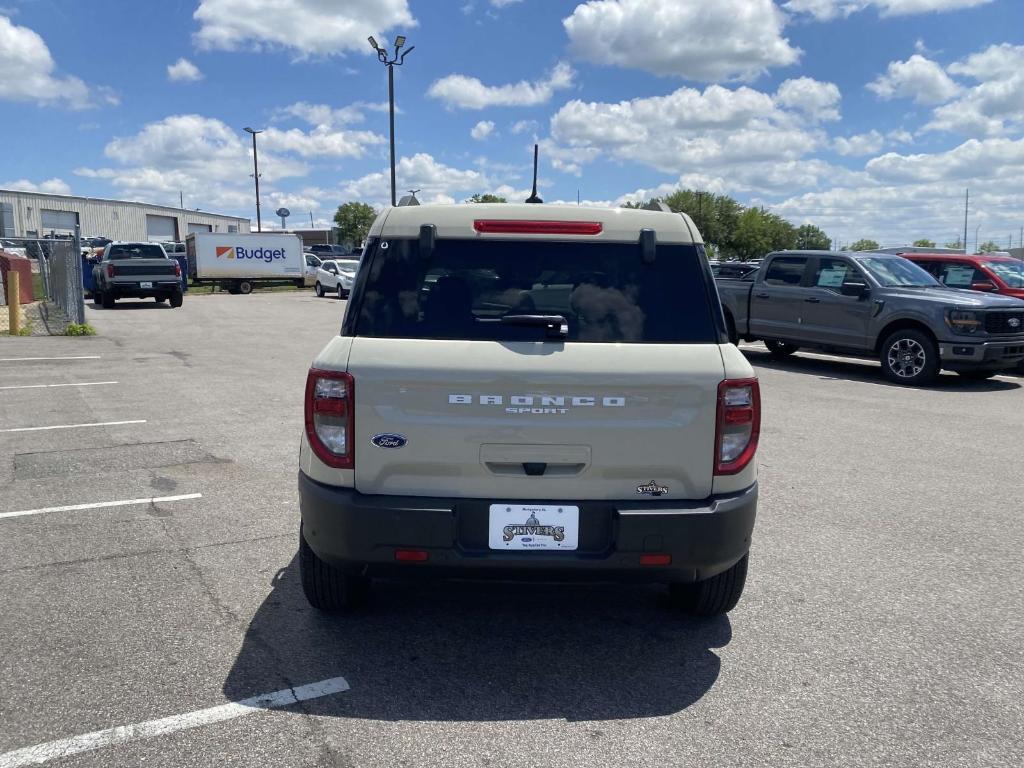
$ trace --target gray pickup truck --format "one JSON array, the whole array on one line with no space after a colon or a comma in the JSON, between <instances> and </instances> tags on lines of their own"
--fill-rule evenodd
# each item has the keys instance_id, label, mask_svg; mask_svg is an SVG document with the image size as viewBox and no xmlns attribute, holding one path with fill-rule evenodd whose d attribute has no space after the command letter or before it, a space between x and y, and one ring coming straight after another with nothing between
<instances>
[{"instance_id":1,"label":"gray pickup truck","mask_svg":"<svg viewBox=\"0 0 1024 768\"><path fill-rule=\"evenodd\" d=\"M902 257L870 252L787 251L770 254L758 270L741 279L716 280L731 340L764 341L770 352L777 357L789 356L801 348L811 348L841 355L878 357L887 379L904 385L928 385L943 368L970 378L985 379L1024 362L1024 300L946 288L923 269Z\"/></svg>"},{"instance_id":2,"label":"gray pickup truck","mask_svg":"<svg viewBox=\"0 0 1024 768\"><path fill-rule=\"evenodd\" d=\"M94 285L93 298L94 303L108 309L113 307L118 298L154 298L158 303L168 299L172 308L182 307L183 299L180 264L176 261L168 258L162 246L157 243L125 242L113 242L106 246L99 262L93 268Z\"/></svg>"}]
</instances>

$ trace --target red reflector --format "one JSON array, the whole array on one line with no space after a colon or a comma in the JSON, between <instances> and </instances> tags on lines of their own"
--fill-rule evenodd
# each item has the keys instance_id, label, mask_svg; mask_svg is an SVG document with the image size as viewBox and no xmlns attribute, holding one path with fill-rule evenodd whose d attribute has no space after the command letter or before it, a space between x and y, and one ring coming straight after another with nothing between
<instances>
[{"instance_id":1,"label":"red reflector","mask_svg":"<svg viewBox=\"0 0 1024 768\"><path fill-rule=\"evenodd\" d=\"M396 549L394 557L396 561L407 562L426 562L429 558L429 553L424 550L402 549Z\"/></svg>"},{"instance_id":2,"label":"red reflector","mask_svg":"<svg viewBox=\"0 0 1024 768\"><path fill-rule=\"evenodd\" d=\"M671 565L672 559L671 554L658 553L656 554L642 554L640 557L640 565L645 566L666 566Z\"/></svg>"},{"instance_id":3,"label":"red reflector","mask_svg":"<svg viewBox=\"0 0 1024 768\"><path fill-rule=\"evenodd\" d=\"M740 424L751 423L754 418L753 408L741 407L743 408L730 408L725 410L724 415L724 421L728 424Z\"/></svg>"},{"instance_id":4,"label":"red reflector","mask_svg":"<svg viewBox=\"0 0 1024 768\"><path fill-rule=\"evenodd\" d=\"M522 234L578 235L598 235L604 230L601 222L569 221L506 220L474 220L474 230L481 233Z\"/></svg>"}]
</instances>

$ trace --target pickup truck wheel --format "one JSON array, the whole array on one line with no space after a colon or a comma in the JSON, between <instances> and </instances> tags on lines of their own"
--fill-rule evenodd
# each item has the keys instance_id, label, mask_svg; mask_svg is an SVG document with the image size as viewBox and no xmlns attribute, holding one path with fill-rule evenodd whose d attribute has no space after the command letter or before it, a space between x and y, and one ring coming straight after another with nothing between
<instances>
[{"instance_id":1,"label":"pickup truck wheel","mask_svg":"<svg viewBox=\"0 0 1024 768\"><path fill-rule=\"evenodd\" d=\"M105 309L113 309L116 301L113 295L108 291L103 291L101 295L102 296L101 301L102 307Z\"/></svg>"},{"instance_id":2,"label":"pickup truck wheel","mask_svg":"<svg viewBox=\"0 0 1024 768\"><path fill-rule=\"evenodd\" d=\"M669 585L670 600L677 609L694 616L708 618L725 614L734 608L742 595L748 568L749 552L729 569L709 579L692 583Z\"/></svg>"},{"instance_id":3,"label":"pickup truck wheel","mask_svg":"<svg viewBox=\"0 0 1024 768\"><path fill-rule=\"evenodd\" d=\"M318 281L315 285L315 293L317 297L323 297L325 294L322 284Z\"/></svg>"},{"instance_id":4,"label":"pickup truck wheel","mask_svg":"<svg viewBox=\"0 0 1024 768\"><path fill-rule=\"evenodd\" d=\"M92 299L94 306L98 307L102 305L102 292L95 288L92 293Z\"/></svg>"},{"instance_id":5,"label":"pickup truck wheel","mask_svg":"<svg viewBox=\"0 0 1024 768\"><path fill-rule=\"evenodd\" d=\"M173 293L170 298L170 306L173 308L180 308L183 303L183 297L182 293Z\"/></svg>"},{"instance_id":6,"label":"pickup truck wheel","mask_svg":"<svg viewBox=\"0 0 1024 768\"><path fill-rule=\"evenodd\" d=\"M938 350L932 339L922 332L914 329L897 330L882 343L880 359L884 375L892 382L906 385L923 386L930 384L937 378L939 371L939 359Z\"/></svg>"},{"instance_id":7,"label":"pickup truck wheel","mask_svg":"<svg viewBox=\"0 0 1024 768\"><path fill-rule=\"evenodd\" d=\"M363 576L348 573L321 560L308 545L300 523L299 548L299 565L302 587L306 598L312 607L328 613L341 613L350 612L363 605L367 600L370 580Z\"/></svg>"},{"instance_id":8,"label":"pickup truck wheel","mask_svg":"<svg viewBox=\"0 0 1024 768\"><path fill-rule=\"evenodd\" d=\"M778 358L782 358L790 356L798 351L799 347L794 344L778 341L765 340L765 345L772 356Z\"/></svg>"}]
</instances>

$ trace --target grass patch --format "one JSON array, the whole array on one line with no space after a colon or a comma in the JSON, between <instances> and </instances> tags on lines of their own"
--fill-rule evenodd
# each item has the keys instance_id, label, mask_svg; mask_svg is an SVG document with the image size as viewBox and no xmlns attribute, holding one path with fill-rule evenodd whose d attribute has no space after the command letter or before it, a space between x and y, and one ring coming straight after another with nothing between
<instances>
[{"instance_id":1,"label":"grass patch","mask_svg":"<svg viewBox=\"0 0 1024 768\"><path fill-rule=\"evenodd\" d=\"M70 336L92 336L96 335L96 329L87 323L71 323L66 327L65 335Z\"/></svg>"},{"instance_id":2,"label":"grass patch","mask_svg":"<svg viewBox=\"0 0 1024 768\"><path fill-rule=\"evenodd\" d=\"M45 291L45 287L42 275L38 273L34 273L32 277L33 295L35 302L46 298Z\"/></svg>"}]
</instances>

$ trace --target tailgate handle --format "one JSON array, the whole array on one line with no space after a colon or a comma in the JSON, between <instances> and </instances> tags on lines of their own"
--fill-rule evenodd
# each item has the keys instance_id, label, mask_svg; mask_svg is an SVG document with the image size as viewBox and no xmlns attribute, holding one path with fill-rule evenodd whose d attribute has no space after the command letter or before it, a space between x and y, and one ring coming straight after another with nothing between
<instances>
[{"instance_id":1,"label":"tailgate handle","mask_svg":"<svg viewBox=\"0 0 1024 768\"><path fill-rule=\"evenodd\" d=\"M584 445L533 445L511 444L485 444L480 446L480 460L487 470L497 475L507 476L556 477L568 477L582 474L591 464L591 447Z\"/></svg>"},{"instance_id":2,"label":"tailgate handle","mask_svg":"<svg viewBox=\"0 0 1024 768\"><path fill-rule=\"evenodd\" d=\"M522 466L526 475L531 476L540 476L544 475L547 469L547 464L540 462L524 462Z\"/></svg>"}]
</instances>

